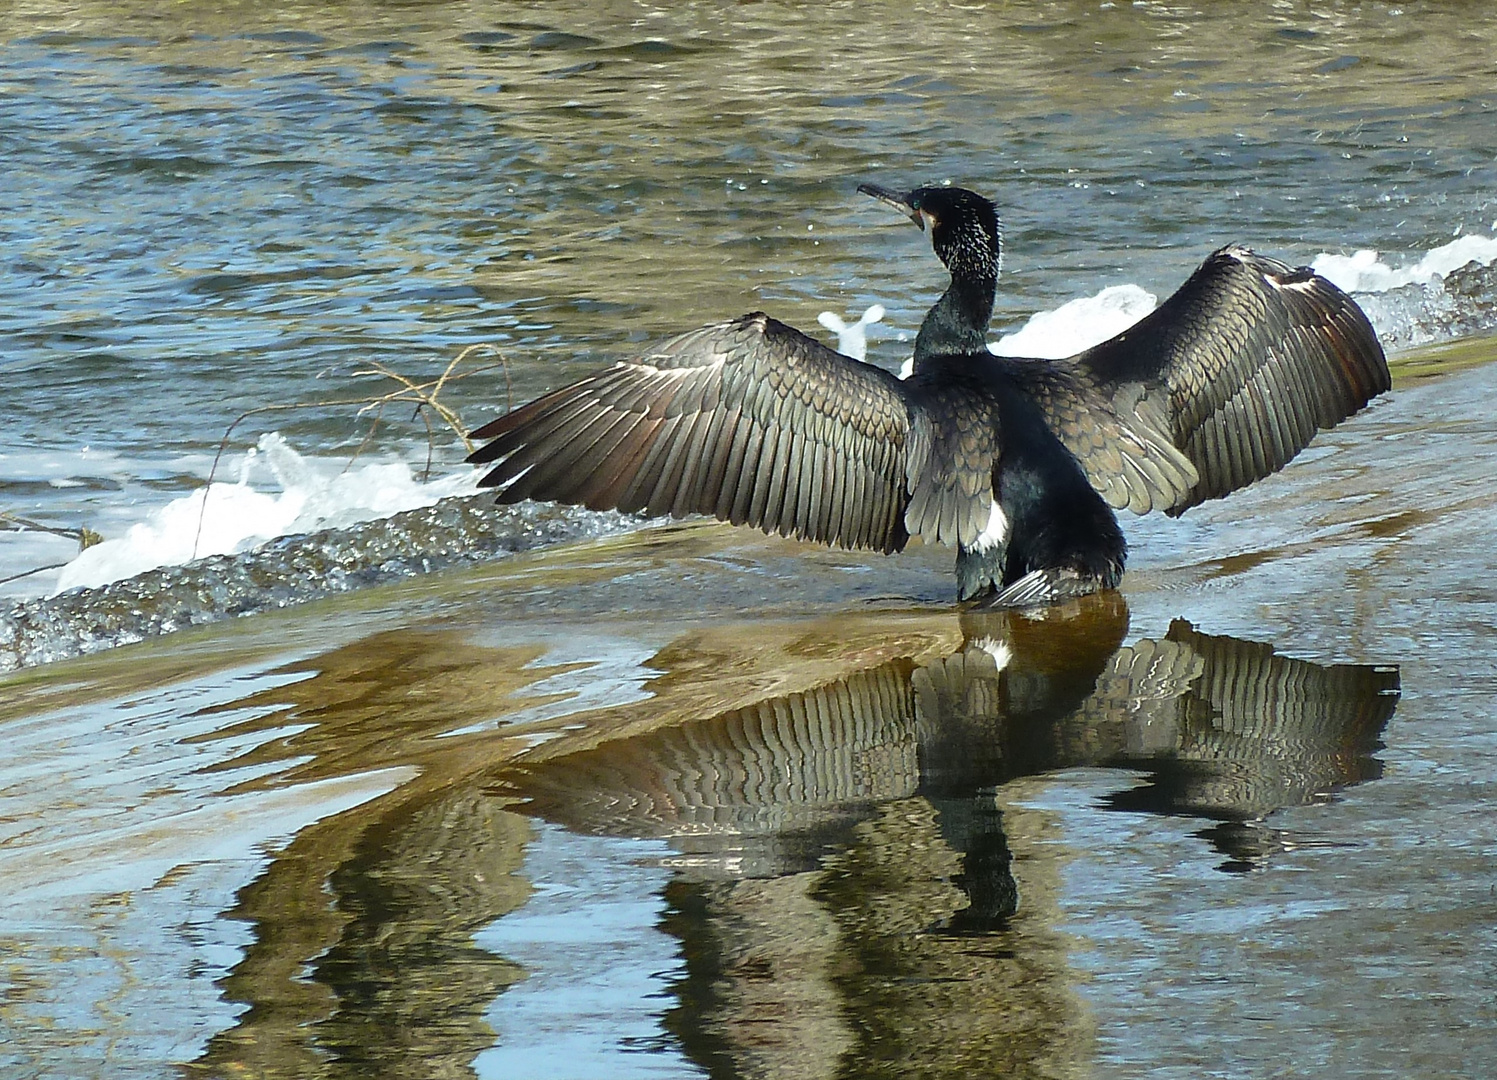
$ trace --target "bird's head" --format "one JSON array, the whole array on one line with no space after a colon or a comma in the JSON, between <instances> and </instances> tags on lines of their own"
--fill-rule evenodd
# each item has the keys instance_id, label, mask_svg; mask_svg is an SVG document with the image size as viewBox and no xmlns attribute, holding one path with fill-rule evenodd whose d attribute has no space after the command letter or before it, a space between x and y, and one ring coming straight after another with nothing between
<instances>
[{"instance_id":1,"label":"bird's head","mask_svg":"<svg viewBox=\"0 0 1497 1080\"><path fill-rule=\"evenodd\" d=\"M953 186L920 186L906 193L897 193L876 185L859 184L858 190L888 204L906 215L923 230L929 230L934 251L954 277L996 281L1001 259L1000 221L994 203L973 191Z\"/></svg>"}]
</instances>

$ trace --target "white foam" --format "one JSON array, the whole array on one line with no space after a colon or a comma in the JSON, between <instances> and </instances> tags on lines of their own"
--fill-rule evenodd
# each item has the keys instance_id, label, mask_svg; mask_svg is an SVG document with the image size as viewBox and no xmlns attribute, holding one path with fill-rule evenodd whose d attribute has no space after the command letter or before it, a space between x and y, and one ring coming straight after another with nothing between
<instances>
[{"instance_id":1,"label":"white foam","mask_svg":"<svg viewBox=\"0 0 1497 1080\"><path fill-rule=\"evenodd\" d=\"M1072 300L1055 309L1036 313L1017 331L989 344L988 349L996 355L1046 359L1056 359L1071 356L1120 333L1154 310L1157 302L1154 295L1133 284L1106 287L1093 296ZM913 358L906 358L899 372L899 379L908 379L913 372Z\"/></svg>"},{"instance_id":2,"label":"white foam","mask_svg":"<svg viewBox=\"0 0 1497 1080\"><path fill-rule=\"evenodd\" d=\"M1054 359L1071 356L1123 332L1156 308L1157 297L1134 283L1105 288L1094 295L1072 300L1055 309L1036 313L1018 330L988 345L996 355ZM1470 233L1435 248L1411 264L1397 269L1381 261L1376 250L1361 250L1350 256L1322 253L1313 260L1312 268L1348 293L1380 293L1411 284L1433 284L1455 270L1474 262L1487 266L1497 262L1497 238ZM908 378L912 365L907 359L899 377ZM1393 328L1379 325L1380 334Z\"/></svg>"},{"instance_id":3,"label":"white foam","mask_svg":"<svg viewBox=\"0 0 1497 1080\"><path fill-rule=\"evenodd\" d=\"M278 536L342 527L433 504L441 498L473 491L478 473L466 470L428 483L418 481L407 463L388 461L348 466L347 461L310 459L299 454L277 433L269 433L237 464L238 482L214 482L153 511L145 520L131 525L124 535L90 547L62 568L52 595L77 587L95 587L163 566L185 563L193 559L248 550ZM256 479L270 480L280 491L265 491L253 486Z\"/></svg>"},{"instance_id":4,"label":"white foam","mask_svg":"<svg viewBox=\"0 0 1497 1080\"><path fill-rule=\"evenodd\" d=\"M1154 295L1134 284L1107 287L1093 296L1073 300L1056 309L1037 313L1030 318L1021 329L988 346L997 355L1055 359L1073 355L1120 333L1154 310L1157 301Z\"/></svg>"},{"instance_id":5,"label":"white foam","mask_svg":"<svg viewBox=\"0 0 1497 1080\"><path fill-rule=\"evenodd\" d=\"M1497 261L1497 238L1469 234L1433 249L1413 264L1400 268L1394 268L1383 262L1375 250L1365 249L1348 256L1326 253L1316 256L1311 265L1314 270L1347 292L1382 292L1412 284L1429 284L1472 262L1485 266Z\"/></svg>"},{"instance_id":6,"label":"white foam","mask_svg":"<svg viewBox=\"0 0 1497 1080\"><path fill-rule=\"evenodd\" d=\"M856 360L863 361L866 357L867 327L884 319L885 309L881 304L874 304L867 308L856 322L849 324L833 311L822 311L818 317L818 323L838 336L838 351Z\"/></svg>"}]
</instances>

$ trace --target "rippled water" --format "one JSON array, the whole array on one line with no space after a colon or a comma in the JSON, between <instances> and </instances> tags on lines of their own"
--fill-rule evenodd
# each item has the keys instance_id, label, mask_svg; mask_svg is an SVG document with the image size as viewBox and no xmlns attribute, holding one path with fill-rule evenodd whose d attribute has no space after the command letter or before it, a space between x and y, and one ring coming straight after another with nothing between
<instances>
[{"instance_id":1,"label":"rippled water","mask_svg":"<svg viewBox=\"0 0 1497 1080\"><path fill-rule=\"evenodd\" d=\"M619 527L531 511L512 518L452 504L35 605L22 632L39 651L255 609L255 617L5 677L0 699L0 1070L28 1076L315 1075L1483 1075L1497 1045L1494 672L1492 348L1477 339L1409 359L1392 398L1325 437L1285 474L1176 522L1134 521L1126 603L979 626L952 611L947 554L859 557L693 524L541 549L535 543ZM1295 261L1371 247L1401 267L1461 234L1497 233L1497 19L1462 3L1195 10L1166 4L851 5L89 5L9 4L0 36L0 512L113 537L206 480L225 428L246 409L365 395L371 359L431 378L467 344L492 342L508 362L443 392L468 425L656 335L759 306L810 330L819 311L888 307L869 357L893 365L941 280L923 238L853 191L858 182L955 179L999 199L1008 249L995 329L1112 284L1168 293L1213 246L1235 239ZM378 427L343 405L256 414L229 438L230 463L272 429L318 462L363 455L427 466L426 425L393 408ZM1391 341L1446 339L1489 327L1497 286L1479 269L1437 287L1365 298ZM0 531L0 579L74 554L71 538ZM442 572L277 612L282 603L444 566ZM452 470L464 450L438 427L434 468Z\"/></svg>"},{"instance_id":2,"label":"rippled water","mask_svg":"<svg viewBox=\"0 0 1497 1080\"><path fill-rule=\"evenodd\" d=\"M877 298L889 308L890 333L913 330L941 274L919 237L853 191L860 180L957 179L992 193L1003 207L1009 250L995 327L1112 283L1133 282L1165 294L1213 247L1238 239L1291 259L1371 247L1407 263L1459 232L1494 232L1493 23L1464 5L1263 12L1250 20L1162 5L1052 3L969 10L878 5L645 7L632 4L517 6L229 6L11 5L0 53L0 243L0 341L8 422L0 427L0 507L50 525L114 535L172 494L201 483L225 430L244 410L371 394L392 384L351 376L373 360L430 378L464 346L485 341L504 349L509 372L479 375L448 399L473 426L510 394L522 399L659 334L760 306L807 328L821 309L858 310ZM237 450L278 428L304 453L351 452L370 432L348 407L270 412L235 430ZM369 449L425 461L425 427L392 409ZM2 533L8 573L67 558L66 540ZM438 461L462 456L438 425ZM897 363L901 346L875 342L874 359Z\"/></svg>"}]
</instances>

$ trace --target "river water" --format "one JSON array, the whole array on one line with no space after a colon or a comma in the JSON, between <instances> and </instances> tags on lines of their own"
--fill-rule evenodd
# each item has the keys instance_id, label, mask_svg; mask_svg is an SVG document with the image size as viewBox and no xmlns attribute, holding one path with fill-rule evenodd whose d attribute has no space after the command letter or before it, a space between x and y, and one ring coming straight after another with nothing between
<instances>
[{"instance_id":1,"label":"river water","mask_svg":"<svg viewBox=\"0 0 1497 1080\"><path fill-rule=\"evenodd\" d=\"M23 1076L1040 1076L1486 1075L1497 1046L1497 662L1494 349L1481 334L1497 327L1497 16L1465 4L1274 4L1248 11L1150 3L936 5L153 5L126 3L0 5L0 605L0 732L0 1074ZM1176 521L1127 521L1133 555L1123 594L1035 618L963 615L953 607L948 553L918 548L892 559L830 552L693 521L650 530L618 517L533 508L502 513L473 498L461 439L430 410L360 408L398 385L373 367L428 381L475 344L439 397L465 428L663 334L758 307L803 328L882 303L867 358L895 367L942 280L924 237L854 189L951 179L999 201L1007 245L994 334L1081 299L1026 339L1040 349L1102 327L1118 306L1169 293L1212 248L1233 240L1331 273L1360 299L1396 355L1397 389L1272 479Z\"/></svg>"}]
</instances>

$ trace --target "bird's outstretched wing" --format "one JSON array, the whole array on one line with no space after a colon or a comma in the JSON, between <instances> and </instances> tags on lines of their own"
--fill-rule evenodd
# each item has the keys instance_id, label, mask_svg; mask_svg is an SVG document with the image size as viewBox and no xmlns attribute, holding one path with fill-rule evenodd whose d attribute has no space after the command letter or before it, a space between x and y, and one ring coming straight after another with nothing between
<instances>
[{"instance_id":1,"label":"bird's outstretched wing","mask_svg":"<svg viewBox=\"0 0 1497 1080\"><path fill-rule=\"evenodd\" d=\"M1384 353L1365 315L1348 296L1320 276L1234 246L1216 251L1166 303L1128 330L1071 358L1053 361L998 358L1003 371L1036 401L1053 431L1081 463L1094 487L1113 506L1143 513L1160 508L1174 516L1205 500L1220 497L1282 468L1323 428L1332 427L1391 386Z\"/></svg>"},{"instance_id":2,"label":"bird's outstretched wing","mask_svg":"<svg viewBox=\"0 0 1497 1080\"><path fill-rule=\"evenodd\" d=\"M1197 469L1170 436L1165 392L1136 382L1108 384L1074 358L1066 360L1035 360L995 357L989 362L1038 406L1047 425L1080 463L1090 483L1111 506L1141 514L1174 506L1188 495L1198 481Z\"/></svg>"},{"instance_id":3,"label":"bird's outstretched wing","mask_svg":"<svg viewBox=\"0 0 1497 1080\"><path fill-rule=\"evenodd\" d=\"M1317 430L1334 426L1391 386L1385 355L1365 314L1344 292L1307 268L1295 268L1235 245L1214 252L1179 290L1137 325L1073 358L1073 367L1105 389L1109 398L1136 395L1145 406L1165 412L1168 437L1191 461L1199 477L1187 493L1165 507L1173 516L1206 499L1218 498L1282 468L1311 441Z\"/></svg>"},{"instance_id":4,"label":"bird's outstretched wing","mask_svg":"<svg viewBox=\"0 0 1497 1080\"><path fill-rule=\"evenodd\" d=\"M906 388L890 373L845 357L760 312L674 337L643 357L621 363L514 410L473 432L475 439L493 439L468 459L475 463L498 462L480 484L503 487L501 503L529 498L654 515L695 513L844 547L897 551L908 541L904 513L909 500L906 452L915 415Z\"/></svg>"}]
</instances>

